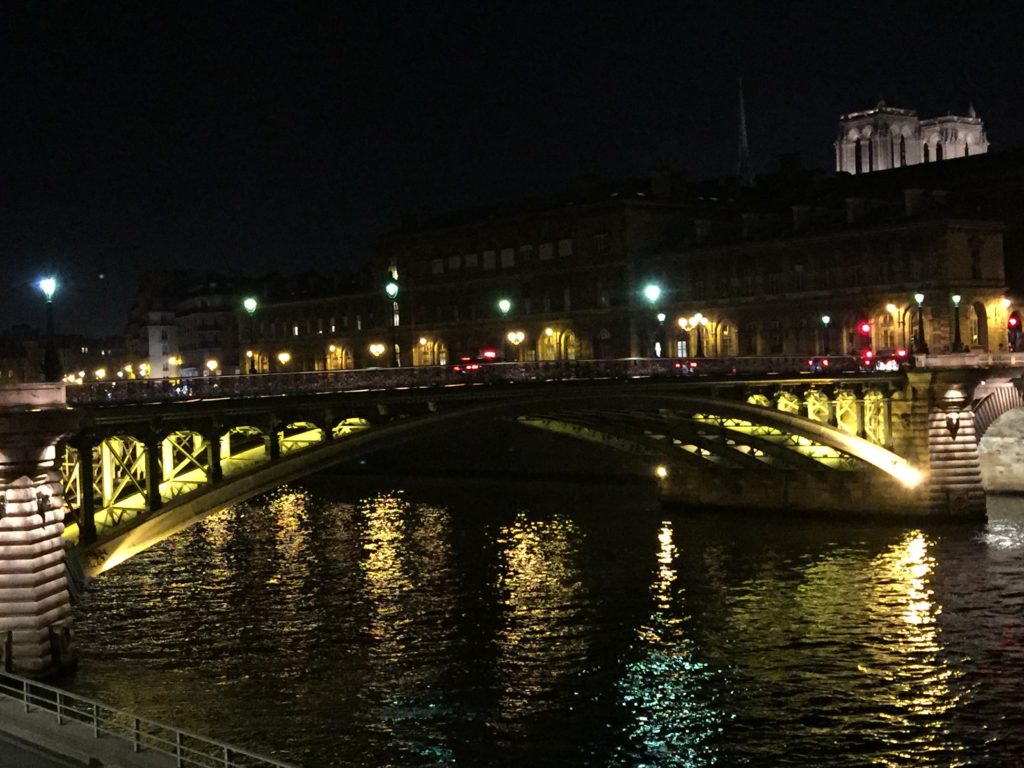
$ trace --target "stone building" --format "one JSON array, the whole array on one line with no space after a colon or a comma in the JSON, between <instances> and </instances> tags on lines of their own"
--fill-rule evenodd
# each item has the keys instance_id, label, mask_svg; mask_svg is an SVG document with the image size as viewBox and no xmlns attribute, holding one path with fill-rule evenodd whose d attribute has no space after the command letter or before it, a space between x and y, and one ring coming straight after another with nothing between
<instances>
[{"instance_id":1,"label":"stone building","mask_svg":"<svg viewBox=\"0 0 1024 768\"><path fill-rule=\"evenodd\" d=\"M987 153L989 146L982 121L977 117L974 108L970 107L966 116L946 116L921 120L914 110L889 107L882 101L875 108L846 114L840 118L837 139L835 143L837 172L860 174L955 158L974 156Z\"/></svg>"}]
</instances>

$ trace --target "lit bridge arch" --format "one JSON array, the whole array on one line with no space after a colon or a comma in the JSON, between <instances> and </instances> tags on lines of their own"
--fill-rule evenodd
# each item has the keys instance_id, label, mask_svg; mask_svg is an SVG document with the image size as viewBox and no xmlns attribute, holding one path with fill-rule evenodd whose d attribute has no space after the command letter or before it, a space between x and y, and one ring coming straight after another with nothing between
<instances>
[{"instance_id":1,"label":"lit bridge arch","mask_svg":"<svg viewBox=\"0 0 1024 768\"><path fill-rule=\"evenodd\" d=\"M884 447L892 432L879 427L868 440L864 414L845 421L843 405L851 390L837 385L825 396L826 387L796 381L803 389L773 382L763 386L774 395L750 394L758 386L748 381L730 385L648 379L625 382L546 382L401 392L370 392L149 406L108 407L89 410L82 432L66 444L63 464L69 505L74 508L77 522L68 526L65 534L85 575L99 574L213 512L323 468L430 434L506 420L603 445L669 468L670 478L726 472L734 478L792 478L873 477L876 488L911 487L922 479L911 463ZM666 499L687 501L686 490L672 487L671 480L661 485ZM860 392L858 409L873 399Z\"/></svg>"}]
</instances>

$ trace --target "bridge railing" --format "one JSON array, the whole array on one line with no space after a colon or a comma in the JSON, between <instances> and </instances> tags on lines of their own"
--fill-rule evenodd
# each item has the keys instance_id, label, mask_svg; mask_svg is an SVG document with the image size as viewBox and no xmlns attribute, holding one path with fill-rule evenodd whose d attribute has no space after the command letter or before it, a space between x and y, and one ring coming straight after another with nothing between
<instances>
[{"instance_id":1,"label":"bridge railing","mask_svg":"<svg viewBox=\"0 0 1024 768\"><path fill-rule=\"evenodd\" d=\"M940 368L986 368L1019 367L1024 366L1024 352L1001 352L997 353L981 352L968 352L966 353L921 354L916 355L916 367L929 369Z\"/></svg>"},{"instance_id":2,"label":"bridge railing","mask_svg":"<svg viewBox=\"0 0 1024 768\"><path fill-rule=\"evenodd\" d=\"M36 711L52 715L58 725L73 728L80 734L91 734L93 738L109 737L117 739L136 752L156 752L173 759L175 765L199 768L295 768L289 764L254 754L243 749L135 715L88 698L7 672L0 672L0 696L18 702L26 713Z\"/></svg>"},{"instance_id":3,"label":"bridge railing","mask_svg":"<svg viewBox=\"0 0 1024 768\"><path fill-rule=\"evenodd\" d=\"M195 377L175 379L141 379L94 382L67 387L67 402L80 404L183 401L202 399L236 398L352 391L373 391L439 387L483 383L617 379L645 377L685 377L697 375L725 376L736 375L794 374L809 372L807 356L773 356L767 357L694 358L632 358L608 360L573 360L434 366ZM836 356L830 371L836 373L855 372L858 367L854 358Z\"/></svg>"}]
</instances>

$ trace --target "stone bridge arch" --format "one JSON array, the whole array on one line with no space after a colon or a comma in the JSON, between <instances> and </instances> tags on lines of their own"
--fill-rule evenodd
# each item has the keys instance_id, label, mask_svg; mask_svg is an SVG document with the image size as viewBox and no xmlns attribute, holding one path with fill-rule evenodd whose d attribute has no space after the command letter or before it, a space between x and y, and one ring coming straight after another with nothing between
<instances>
[{"instance_id":1,"label":"stone bridge arch","mask_svg":"<svg viewBox=\"0 0 1024 768\"><path fill-rule=\"evenodd\" d=\"M987 493L1024 493L1024 407L1016 407L1005 412L994 420L979 441L979 457L983 487Z\"/></svg>"}]
</instances>

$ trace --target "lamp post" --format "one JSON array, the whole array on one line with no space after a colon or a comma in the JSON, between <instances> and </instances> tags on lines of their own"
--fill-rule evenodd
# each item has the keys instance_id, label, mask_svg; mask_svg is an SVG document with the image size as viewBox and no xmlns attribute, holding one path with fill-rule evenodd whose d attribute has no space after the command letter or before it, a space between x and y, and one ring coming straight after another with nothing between
<instances>
[{"instance_id":1,"label":"lamp post","mask_svg":"<svg viewBox=\"0 0 1024 768\"><path fill-rule=\"evenodd\" d=\"M964 351L964 347L961 339L960 316L959 308L962 297L958 294L953 294L951 297L954 307L954 335L952 349L953 353L960 353Z\"/></svg>"},{"instance_id":2,"label":"lamp post","mask_svg":"<svg viewBox=\"0 0 1024 768\"><path fill-rule=\"evenodd\" d=\"M516 362L520 362L519 347L525 339L525 333L520 330L515 331L511 331L506 335L506 339L512 344L515 351Z\"/></svg>"},{"instance_id":3,"label":"lamp post","mask_svg":"<svg viewBox=\"0 0 1024 768\"><path fill-rule=\"evenodd\" d=\"M708 319L699 312L698 312L688 320L690 325L695 331L696 337L696 341L695 358L703 358L705 354L702 331L709 323Z\"/></svg>"},{"instance_id":4,"label":"lamp post","mask_svg":"<svg viewBox=\"0 0 1024 768\"><path fill-rule=\"evenodd\" d=\"M928 347L925 340L923 320L923 302L925 297L923 293L917 293L913 296L917 304L917 329L914 346L914 353L928 354Z\"/></svg>"},{"instance_id":5,"label":"lamp post","mask_svg":"<svg viewBox=\"0 0 1024 768\"><path fill-rule=\"evenodd\" d=\"M400 356L396 336L397 332L396 327L399 321L399 307L397 299L399 292L399 285L394 273L385 285L385 293L391 304L391 310L389 323L390 331L391 362L393 367L399 367L399 362Z\"/></svg>"},{"instance_id":6,"label":"lamp post","mask_svg":"<svg viewBox=\"0 0 1024 768\"><path fill-rule=\"evenodd\" d=\"M823 328L823 334L822 355L829 356L829 329L831 318L828 314L824 314L820 317Z\"/></svg>"},{"instance_id":7,"label":"lamp post","mask_svg":"<svg viewBox=\"0 0 1024 768\"><path fill-rule=\"evenodd\" d=\"M249 359L249 373L253 374L257 373L254 347L254 314L258 306L258 302L256 298L252 297L246 297L243 302L243 306L249 317L249 353L247 356Z\"/></svg>"},{"instance_id":8,"label":"lamp post","mask_svg":"<svg viewBox=\"0 0 1024 768\"><path fill-rule=\"evenodd\" d=\"M52 298L57 288L57 282L54 277L50 276L40 279L37 285L46 298L46 334L43 367L44 381L56 382L61 380L60 362L55 345L54 319Z\"/></svg>"},{"instance_id":9,"label":"lamp post","mask_svg":"<svg viewBox=\"0 0 1024 768\"><path fill-rule=\"evenodd\" d=\"M653 283L648 283L643 290L643 295L649 304L651 308L655 307L661 295L662 291L660 285ZM660 356L661 346L661 340L657 335L662 326L659 324L651 335L653 351L656 357Z\"/></svg>"}]
</instances>

